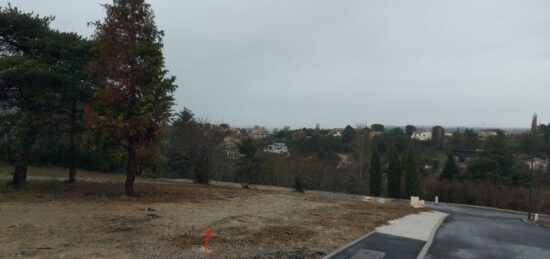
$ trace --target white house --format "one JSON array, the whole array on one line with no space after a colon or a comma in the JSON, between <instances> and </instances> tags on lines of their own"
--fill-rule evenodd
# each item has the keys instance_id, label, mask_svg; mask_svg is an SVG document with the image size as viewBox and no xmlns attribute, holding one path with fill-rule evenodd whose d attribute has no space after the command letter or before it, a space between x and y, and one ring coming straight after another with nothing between
<instances>
[{"instance_id":1,"label":"white house","mask_svg":"<svg viewBox=\"0 0 550 259\"><path fill-rule=\"evenodd\" d=\"M265 152L280 154L288 154L288 148L285 143L275 143L273 144L268 146L264 151Z\"/></svg>"},{"instance_id":2,"label":"white house","mask_svg":"<svg viewBox=\"0 0 550 259\"><path fill-rule=\"evenodd\" d=\"M549 162L549 158L534 157L532 161L531 158L527 158L523 160L530 170L532 165L535 171L541 171L546 172L548 167Z\"/></svg>"},{"instance_id":3,"label":"white house","mask_svg":"<svg viewBox=\"0 0 550 259\"><path fill-rule=\"evenodd\" d=\"M419 140L422 141L431 140L432 138L432 132L430 131L414 131L411 137L413 139Z\"/></svg>"},{"instance_id":4,"label":"white house","mask_svg":"<svg viewBox=\"0 0 550 259\"><path fill-rule=\"evenodd\" d=\"M252 130L251 134L254 139L261 139L265 138L269 136L269 132L264 128L257 128Z\"/></svg>"},{"instance_id":5,"label":"white house","mask_svg":"<svg viewBox=\"0 0 550 259\"><path fill-rule=\"evenodd\" d=\"M495 129L483 129L478 131L478 138L483 141L485 141L492 137L494 137L498 135L498 131Z\"/></svg>"},{"instance_id":6,"label":"white house","mask_svg":"<svg viewBox=\"0 0 550 259\"><path fill-rule=\"evenodd\" d=\"M331 130L330 129L329 134L332 135L334 137L340 137L342 136L342 132L345 130L341 128L335 128Z\"/></svg>"}]
</instances>

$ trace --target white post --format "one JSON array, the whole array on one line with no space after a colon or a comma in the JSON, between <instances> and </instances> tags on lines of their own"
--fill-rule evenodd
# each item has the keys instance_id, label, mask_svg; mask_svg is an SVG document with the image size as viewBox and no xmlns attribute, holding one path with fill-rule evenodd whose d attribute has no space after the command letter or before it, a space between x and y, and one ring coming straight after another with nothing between
<instances>
[{"instance_id":1,"label":"white post","mask_svg":"<svg viewBox=\"0 0 550 259\"><path fill-rule=\"evenodd\" d=\"M419 201L419 197L413 196L411 196L410 203L411 207L416 207Z\"/></svg>"},{"instance_id":2,"label":"white post","mask_svg":"<svg viewBox=\"0 0 550 259\"><path fill-rule=\"evenodd\" d=\"M410 203L411 207L416 208L420 208L425 206L421 205L425 202L423 200L421 201L418 196L411 196L411 201Z\"/></svg>"},{"instance_id":3,"label":"white post","mask_svg":"<svg viewBox=\"0 0 550 259\"><path fill-rule=\"evenodd\" d=\"M537 222L539 219L539 214L534 214L534 222Z\"/></svg>"},{"instance_id":4,"label":"white post","mask_svg":"<svg viewBox=\"0 0 550 259\"><path fill-rule=\"evenodd\" d=\"M438 196L435 196L435 204L438 204Z\"/></svg>"}]
</instances>

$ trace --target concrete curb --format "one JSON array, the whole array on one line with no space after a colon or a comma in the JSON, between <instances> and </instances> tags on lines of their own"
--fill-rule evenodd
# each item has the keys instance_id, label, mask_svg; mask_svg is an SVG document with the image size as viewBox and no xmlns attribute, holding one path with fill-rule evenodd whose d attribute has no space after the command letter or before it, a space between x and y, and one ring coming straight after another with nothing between
<instances>
[{"instance_id":1,"label":"concrete curb","mask_svg":"<svg viewBox=\"0 0 550 259\"><path fill-rule=\"evenodd\" d=\"M440 218L434 228L431 230L430 235L428 239L420 252L417 257L417 259L424 259L434 239L435 235L440 227L444 221L449 215L450 214L446 214L445 216Z\"/></svg>"},{"instance_id":2,"label":"concrete curb","mask_svg":"<svg viewBox=\"0 0 550 259\"><path fill-rule=\"evenodd\" d=\"M376 230L374 230L368 233L369 234L364 235L342 247L341 247L335 251L323 257L323 259L328 259L334 256L350 247L354 245L365 238L376 232Z\"/></svg>"},{"instance_id":3,"label":"concrete curb","mask_svg":"<svg viewBox=\"0 0 550 259\"><path fill-rule=\"evenodd\" d=\"M480 209L489 210L494 211L511 213L516 214L527 215L527 212L523 211L519 211L515 210L507 209L492 207L477 205L464 204L460 203L456 203L440 202L436 204L434 201L426 201L426 204L434 205L436 206L439 204L457 206ZM545 218L550 219L550 214L536 213L541 217ZM411 201L408 199L394 199L394 201L401 202L405 202L407 203Z\"/></svg>"},{"instance_id":4,"label":"concrete curb","mask_svg":"<svg viewBox=\"0 0 550 259\"><path fill-rule=\"evenodd\" d=\"M459 206L466 207L481 209L498 211L503 212L514 213L516 214L527 215L528 213L524 211L519 211L515 210L505 209L493 207L489 207L485 206L475 205L452 203L442 203L444 204L455 205ZM550 218L550 215L546 214L538 213L540 217Z\"/></svg>"}]
</instances>

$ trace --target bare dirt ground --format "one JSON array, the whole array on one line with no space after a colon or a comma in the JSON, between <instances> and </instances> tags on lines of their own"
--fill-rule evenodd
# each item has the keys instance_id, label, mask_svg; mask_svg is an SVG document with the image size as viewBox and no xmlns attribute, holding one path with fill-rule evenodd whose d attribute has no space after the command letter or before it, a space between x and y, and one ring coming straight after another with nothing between
<instances>
[{"instance_id":1,"label":"bare dirt ground","mask_svg":"<svg viewBox=\"0 0 550 259\"><path fill-rule=\"evenodd\" d=\"M135 187L140 197L126 197L122 195L123 183L115 177L101 182L91 179L81 180L75 185L62 184L57 180L30 181L26 187L15 189L0 181L0 257L10 258L20 256L58 258L207 258L318 258L363 235L388 221L417 211L405 206L365 202L360 196L319 193L301 193L262 190L253 190L216 186L206 186L188 183L162 183L151 181L138 182ZM210 253L206 254L201 251L204 230L211 227L215 235L210 240Z\"/></svg>"}]
</instances>

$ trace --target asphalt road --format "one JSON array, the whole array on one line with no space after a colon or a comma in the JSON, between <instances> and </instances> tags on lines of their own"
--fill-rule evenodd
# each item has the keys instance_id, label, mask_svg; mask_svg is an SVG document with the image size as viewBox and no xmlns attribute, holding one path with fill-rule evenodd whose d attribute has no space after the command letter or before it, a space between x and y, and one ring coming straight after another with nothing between
<instances>
[{"instance_id":1,"label":"asphalt road","mask_svg":"<svg viewBox=\"0 0 550 259\"><path fill-rule=\"evenodd\" d=\"M522 221L527 217L523 214L486 209L475 208L446 204L427 204L428 208L444 212L450 214L439 229L427 254L426 258L530 258L550 258L550 228L528 224Z\"/></svg>"}]
</instances>

